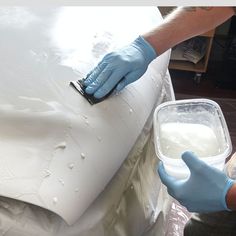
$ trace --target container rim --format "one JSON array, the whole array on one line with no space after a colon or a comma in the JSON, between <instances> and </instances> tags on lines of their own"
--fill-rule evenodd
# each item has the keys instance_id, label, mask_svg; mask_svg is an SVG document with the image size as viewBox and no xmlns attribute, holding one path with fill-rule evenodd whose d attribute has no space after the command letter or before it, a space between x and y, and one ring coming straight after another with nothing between
<instances>
[{"instance_id":1,"label":"container rim","mask_svg":"<svg viewBox=\"0 0 236 236\"><path fill-rule=\"evenodd\" d=\"M161 108L166 107L172 105L176 105L188 103L188 104L192 103L193 104L201 102L202 103L210 104L214 106L222 112L221 108L220 108L219 104L212 100L204 98L195 98L193 99L185 99L170 101L164 102L160 104L155 108L154 115L155 117L155 115Z\"/></svg>"}]
</instances>

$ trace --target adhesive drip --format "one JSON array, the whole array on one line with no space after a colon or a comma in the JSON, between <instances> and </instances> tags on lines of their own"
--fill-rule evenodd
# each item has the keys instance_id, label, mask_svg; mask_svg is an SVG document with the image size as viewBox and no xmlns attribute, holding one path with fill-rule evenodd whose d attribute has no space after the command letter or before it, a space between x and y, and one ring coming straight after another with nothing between
<instances>
[{"instance_id":1,"label":"adhesive drip","mask_svg":"<svg viewBox=\"0 0 236 236\"><path fill-rule=\"evenodd\" d=\"M100 143L102 140L103 139L99 136L98 135L97 139Z\"/></svg>"},{"instance_id":2,"label":"adhesive drip","mask_svg":"<svg viewBox=\"0 0 236 236\"><path fill-rule=\"evenodd\" d=\"M62 142L58 144L55 146L55 149L65 149L66 147L66 142Z\"/></svg>"},{"instance_id":3,"label":"adhesive drip","mask_svg":"<svg viewBox=\"0 0 236 236\"><path fill-rule=\"evenodd\" d=\"M131 115L133 112L133 111L130 107L129 112Z\"/></svg>"},{"instance_id":4,"label":"adhesive drip","mask_svg":"<svg viewBox=\"0 0 236 236\"><path fill-rule=\"evenodd\" d=\"M132 185L129 187L132 189L134 189L134 186Z\"/></svg>"},{"instance_id":5,"label":"adhesive drip","mask_svg":"<svg viewBox=\"0 0 236 236\"><path fill-rule=\"evenodd\" d=\"M89 122L86 118L85 124L86 122L86 125L89 125Z\"/></svg>"},{"instance_id":6,"label":"adhesive drip","mask_svg":"<svg viewBox=\"0 0 236 236\"><path fill-rule=\"evenodd\" d=\"M44 170L44 178L49 177L52 173L48 170Z\"/></svg>"},{"instance_id":7,"label":"adhesive drip","mask_svg":"<svg viewBox=\"0 0 236 236\"><path fill-rule=\"evenodd\" d=\"M53 198L53 203L56 204L58 203L58 198L56 197Z\"/></svg>"},{"instance_id":8,"label":"adhesive drip","mask_svg":"<svg viewBox=\"0 0 236 236\"><path fill-rule=\"evenodd\" d=\"M76 194L79 190L77 187L75 190Z\"/></svg>"},{"instance_id":9,"label":"adhesive drip","mask_svg":"<svg viewBox=\"0 0 236 236\"><path fill-rule=\"evenodd\" d=\"M84 159L86 158L84 157L86 157L84 153L81 153L81 158Z\"/></svg>"},{"instance_id":10,"label":"adhesive drip","mask_svg":"<svg viewBox=\"0 0 236 236\"><path fill-rule=\"evenodd\" d=\"M65 184L65 183L62 179L58 179L58 180L63 187Z\"/></svg>"},{"instance_id":11,"label":"adhesive drip","mask_svg":"<svg viewBox=\"0 0 236 236\"><path fill-rule=\"evenodd\" d=\"M157 217L155 212L156 211L152 210L150 222L151 224L155 223Z\"/></svg>"},{"instance_id":12,"label":"adhesive drip","mask_svg":"<svg viewBox=\"0 0 236 236\"><path fill-rule=\"evenodd\" d=\"M69 169L73 169L75 165L74 163L69 163L68 166Z\"/></svg>"}]
</instances>

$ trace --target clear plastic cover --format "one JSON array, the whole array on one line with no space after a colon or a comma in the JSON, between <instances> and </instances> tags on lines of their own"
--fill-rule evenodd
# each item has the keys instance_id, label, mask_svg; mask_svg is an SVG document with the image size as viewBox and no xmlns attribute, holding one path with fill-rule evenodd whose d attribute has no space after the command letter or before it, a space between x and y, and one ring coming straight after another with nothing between
<instances>
[{"instance_id":1,"label":"clear plastic cover","mask_svg":"<svg viewBox=\"0 0 236 236\"><path fill-rule=\"evenodd\" d=\"M175 200L174 200L171 206L170 211L168 215L168 225L166 233L166 236L183 236L184 227L188 220L190 219L191 215L188 211Z\"/></svg>"}]
</instances>

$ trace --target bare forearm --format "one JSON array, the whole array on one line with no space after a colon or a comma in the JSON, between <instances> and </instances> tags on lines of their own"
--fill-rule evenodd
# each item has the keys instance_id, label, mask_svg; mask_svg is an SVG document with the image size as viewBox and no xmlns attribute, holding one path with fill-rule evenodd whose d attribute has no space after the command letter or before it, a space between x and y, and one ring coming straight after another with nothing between
<instances>
[{"instance_id":1,"label":"bare forearm","mask_svg":"<svg viewBox=\"0 0 236 236\"><path fill-rule=\"evenodd\" d=\"M166 17L162 24L156 28L152 31L145 34L143 36L153 47L156 51L158 55L162 54L165 51L181 42L186 40L190 38L203 33L221 24L235 14L233 8L229 7L183 7L179 7L174 11Z\"/></svg>"},{"instance_id":2,"label":"bare forearm","mask_svg":"<svg viewBox=\"0 0 236 236\"><path fill-rule=\"evenodd\" d=\"M229 190L226 196L226 199L227 207L232 210L236 210L236 182Z\"/></svg>"}]
</instances>

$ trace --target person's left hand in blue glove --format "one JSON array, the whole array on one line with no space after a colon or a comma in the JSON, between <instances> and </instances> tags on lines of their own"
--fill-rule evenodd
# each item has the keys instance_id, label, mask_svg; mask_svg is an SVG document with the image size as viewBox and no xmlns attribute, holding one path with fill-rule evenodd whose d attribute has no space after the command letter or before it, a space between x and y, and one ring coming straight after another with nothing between
<instances>
[{"instance_id":1,"label":"person's left hand in blue glove","mask_svg":"<svg viewBox=\"0 0 236 236\"><path fill-rule=\"evenodd\" d=\"M185 162L188 167L190 171L190 175L188 179L178 180L170 176L166 173L162 161L159 165L158 170L162 183L167 186L168 193L177 200L191 212L204 213L220 211L225 210L229 210L229 206L228 201L226 204L226 196L232 186L235 186L233 180L227 177L225 173L215 168L208 165L204 162L198 159L198 158L194 153L190 152L185 152L182 156L183 161ZM236 199L233 199L234 203L236 202Z\"/></svg>"}]
</instances>

